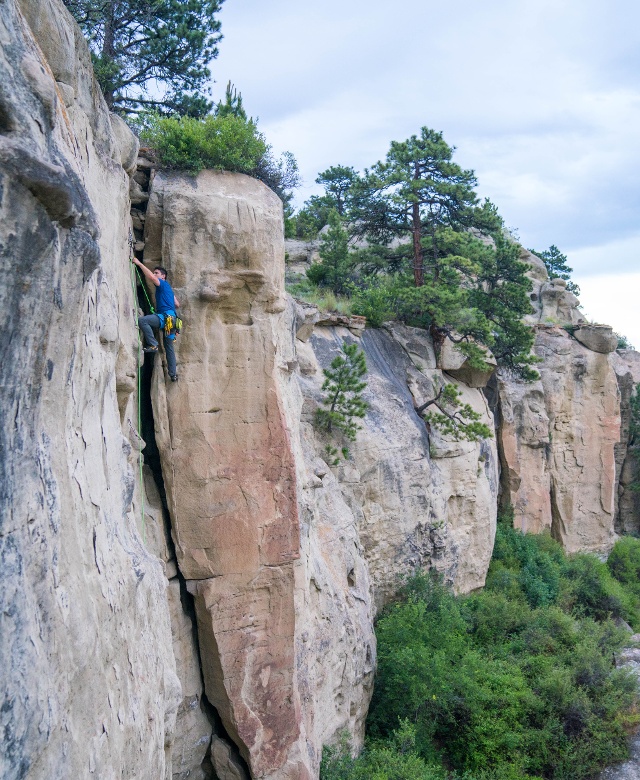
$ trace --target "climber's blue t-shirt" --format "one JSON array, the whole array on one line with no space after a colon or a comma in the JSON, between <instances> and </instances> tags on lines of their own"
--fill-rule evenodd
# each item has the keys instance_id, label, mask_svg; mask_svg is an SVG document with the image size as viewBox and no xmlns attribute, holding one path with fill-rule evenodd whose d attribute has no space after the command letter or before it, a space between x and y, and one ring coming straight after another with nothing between
<instances>
[{"instance_id":1,"label":"climber's blue t-shirt","mask_svg":"<svg viewBox=\"0 0 640 780\"><path fill-rule=\"evenodd\" d=\"M159 313L175 312L174 293L170 285L166 280L160 279L160 283L155 292L156 310Z\"/></svg>"}]
</instances>

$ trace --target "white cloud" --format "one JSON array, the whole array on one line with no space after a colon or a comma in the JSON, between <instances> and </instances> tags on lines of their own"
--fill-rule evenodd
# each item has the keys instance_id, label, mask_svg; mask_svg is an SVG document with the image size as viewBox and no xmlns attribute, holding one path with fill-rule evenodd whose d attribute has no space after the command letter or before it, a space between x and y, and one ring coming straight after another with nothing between
<instances>
[{"instance_id":1,"label":"white cloud","mask_svg":"<svg viewBox=\"0 0 640 780\"><path fill-rule=\"evenodd\" d=\"M577 270L576 280L581 279L580 284L590 276L600 276L604 273L611 275L618 273L622 274L626 272L640 273L640 231L634 235L598 246L588 247L567 252L569 266ZM640 313L640 299L637 305L637 309ZM637 320L640 322L640 315Z\"/></svg>"},{"instance_id":2,"label":"white cloud","mask_svg":"<svg viewBox=\"0 0 640 780\"><path fill-rule=\"evenodd\" d=\"M554 243L567 253L580 278L597 271L597 259L605 250L609 272L636 272L634 248L640 209L640 84L640 4L628 0L486 0L482 5L472 0L397 0L391 5L381 0L326 0L321 4L284 0L227 0L220 15L224 34L219 59L213 66L219 97L228 78L241 90L249 113L260 116L260 126L277 151L290 150L297 156L305 182L297 200L301 202L317 189L313 182L318 172L335 163L362 168L385 156L390 141L404 139L426 125L443 131L447 140L458 147L456 160L477 172L481 195L490 197L526 245L542 249Z\"/></svg>"},{"instance_id":3,"label":"white cloud","mask_svg":"<svg viewBox=\"0 0 640 780\"><path fill-rule=\"evenodd\" d=\"M626 274L591 276L578 279L581 289L580 299L585 316L591 321L610 324L616 332L627 337L636 348L640 350L640 319L638 315L638 302L640 298L640 272Z\"/></svg>"}]
</instances>

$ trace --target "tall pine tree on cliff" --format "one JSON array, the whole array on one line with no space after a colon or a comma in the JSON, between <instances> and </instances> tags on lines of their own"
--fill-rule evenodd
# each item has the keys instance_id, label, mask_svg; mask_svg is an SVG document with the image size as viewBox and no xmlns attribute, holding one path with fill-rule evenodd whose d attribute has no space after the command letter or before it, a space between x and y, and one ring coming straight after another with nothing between
<instances>
[{"instance_id":1,"label":"tall pine tree on cliff","mask_svg":"<svg viewBox=\"0 0 640 780\"><path fill-rule=\"evenodd\" d=\"M440 133L424 127L420 133L403 142L393 142L384 162L377 162L351 189L348 219L355 235L366 238L370 245L359 253L359 262L365 273L386 274L392 281L392 307L398 316L411 324L429 328L437 345L449 336L475 367L482 368L486 354L485 347L495 350L499 362L524 378L532 378L531 331L521 323L521 317L531 311L528 295L530 283L525 274L526 266L518 261L518 249L504 238L502 220L489 200L481 204L475 192L476 180L473 171L465 170L453 161L454 148L447 144ZM488 236L493 238L493 246L488 245Z\"/></svg>"},{"instance_id":2,"label":"tall pine tree on cliff","mask_svg":"<svg viewBox=\"0 0 640 780\"><path fill-rule=\"evenodd\" d=\"M163 112L200 117L211 111L212 104L207 98L210 75L208 65L218 54L217 45L221 38L220 23L215 17L224 0L63 0L78 22L88 40L96 76L110 110L125 114L134 114L146 108Z\"/></svg>"},{"instance_id":3,"label":"tall pine tree on cliff","mask_svg":"<svg viewBox=\"0 0 640 780\"><path fill-rule=\"evenodd\" d=\"M425 284L425 273L436 280L441 270L438 236L439 229L445 227L459 228L470 227L473 223L478 199L475 192L476 180L473 171L463 169L452 161L454 149L443 140L442 133L423 127L419 136L414 135L404 142L392 142L385 161L376 163L357 186L351 217L357 232L377 244L390 244L394 239L402 241L410 240L410 260L415 286L419 287ZM425 254L425 239L430 239L429 255Z\"/></svg>"}]
</instances>

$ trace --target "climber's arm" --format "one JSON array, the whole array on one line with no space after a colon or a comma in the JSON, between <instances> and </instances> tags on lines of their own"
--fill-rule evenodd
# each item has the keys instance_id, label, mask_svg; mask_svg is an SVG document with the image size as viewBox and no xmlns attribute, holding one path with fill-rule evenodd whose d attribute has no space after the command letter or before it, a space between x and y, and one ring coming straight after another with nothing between
<instances>
[{"instance_id":1,"label":"climber's arm","mask_svg":"<svg viewBox=\"0 0 640 780\"><path fill-rule=\"evenodd\" d=\"M178 308L180 307L180 303L178 299L174 293L174 303L177 309Z\"/></svg>"},{"instance_id":2,"label":"climber's arm","mask_svg":"<svg viewBox=\"0 0 640 780\"><path fill-rule=\"evenodd\" d=\"M160 279L150 270L137 258L132 258L132 262L140 268L147 279L153 283L156 287L160 285Z\"/></svg>"}]
</instances>

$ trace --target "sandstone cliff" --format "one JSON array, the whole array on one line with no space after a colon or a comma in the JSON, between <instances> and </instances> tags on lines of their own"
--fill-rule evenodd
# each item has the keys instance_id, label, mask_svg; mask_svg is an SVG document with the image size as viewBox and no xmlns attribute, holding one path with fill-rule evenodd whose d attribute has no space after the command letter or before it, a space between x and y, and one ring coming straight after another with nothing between
<instances>
[{"instance_id":1,"label":"sandstone cliff","mask_svg":"<svg viewBox=\"0 0 640 780\"><path fill-rule=\"evenodd\" d=\"M0 252L3 260L2 301L12 314L2 348L2 484L0 652L4 671L2 778L97 777L301 780L317 777L322 747L346 728L361 745L375 666L374 616L406 574L423 567L437 569L460 593L482 587L491 555L498 503L514 505L516 524L529 531L549 528L569 549L608 550L618 531L640 528L637 495L627 489L638 468L626 449L631 389L640 377L638 353L615 353L610 330L585 327L573 297L530 256L541 381L525 386L507 376L471 371L451 349L436 353L427 333L395 324L373 331L348 318L332 318L291 300L284 292L285 252L280 201L265 185L242 175L206 172L194 177L156 172L123 122L110 115L95 84L84 40L59 0L6 0L0 18ZM368 411L348 459L329 466L325 438L313 425L325 369L345 342L357 341L368 357ZM152 265L161 260L184 307L185 329L177 344L180 382L168 383L162 355L141 357L135 321L143 295L130 275L128 236L133 228L136 252ZM428 429L414 410L448 380L497 435L481 442L453 442ZM574 338L558 324L576 327Z\"/></svg>"},{"instance_id":2,"label":"sandstone cliff","mask_svg":"<svg viewBox=\"0 0 640 780\"><path fill-rule=\"evenodd\" d=\"M170 777L164 752L171 747L179 695L162 565L146 548L135 519L141 516L136 480L139 442L134 426L135 353L137 341L133 292L127 266L129 179L124 169L134 166L138 146L131 133L110 117L94 81L87 47L60 2L7 1L0 12L0 171L0 208L3 310L8 324L2 341L1 476L2 489L0 650L3 672L1 776L6 777Z\"/></svg>"}]
</instances>

